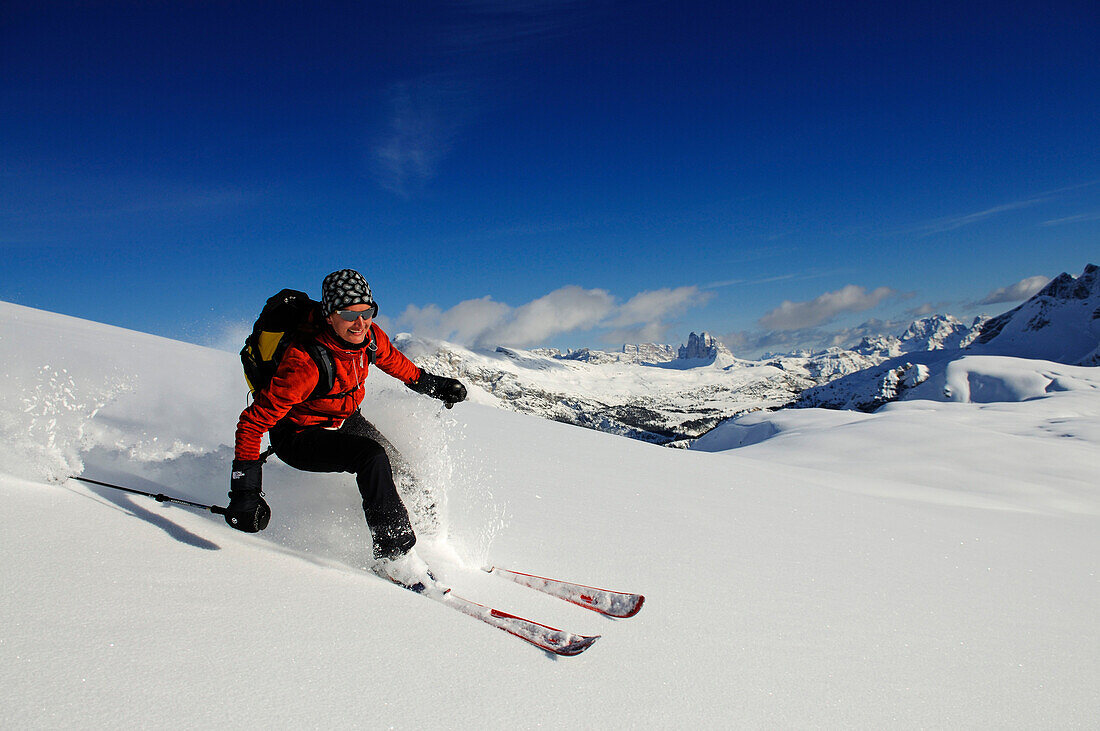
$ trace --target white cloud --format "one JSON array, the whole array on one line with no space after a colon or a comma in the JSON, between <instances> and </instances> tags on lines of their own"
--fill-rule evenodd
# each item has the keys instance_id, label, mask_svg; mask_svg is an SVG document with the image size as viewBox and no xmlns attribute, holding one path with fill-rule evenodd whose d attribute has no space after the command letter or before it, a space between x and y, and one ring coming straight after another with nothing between
<instances>
[{"instance_id":1,"label":"white cloud","mask_svg":"<svg viewBox=\"0 0 1100 731\"><path fill-rule=\"evenodd\" d=\"M825 323L846 312L860 312L873 308L885 300L900 295L897 291L887 287L880 287L870 292L864 288L854 285L848 285L839 290L824 293L813 300L804 302L785 301L778 307L765 314L759 321L760 326L767 330L797 330L815 327Z\"/></svg>"},{"instance_id":2,"label":"white cloud","mask_svg":"<svg viewBox=\"0 0 1100 731\"><path fill-rule=\"evenodd\" d=\"M1028 277L1010 286L999 288L991 292L984 298L977 303L981 305L1016 302L1028 299L1037 293L1050 282L1050 278L1042 275Z\"/></svg>"},{"instance_id":3,"label":"white cloud","mask_svg":"<svg viewBox=\"0 0 1100 731\"><path fill-rule=\"evenodd\" d=\"M500 326L507 318L512 309L506 304L493 301L489 296L465 301L445 311L433 304L422 308L410 304L399 317L398 322L403 329L407 329L426 337L465 343L474 342L484 333Z\"/></svg>"},{"instance_id":4,"label":"white cloud","mask_svg":"<svg viewBox=\"0 0 1100 731\"><path fill-rule=\"evenodd\" d=\"M711 299L713 293L701 292L697 286L686 286L673 289L665 288L643 292L636 295L620 307L611 325L617 327L633 325L657 323L684 312L691 307L702 305Z\"/></svg>"},{"instance_id":5,"label":"white cloud","mask_svg":"<svg viewBox=\"0 0 1100 731\"><path fill-rule=\"evenodd\" d=\"M611 313L614 307L614 298L602 289L587 290L577 286L567 286L554 291L516 309L505 323L481 335L479 344L498 344L524 346L539 344L558 334L593 328Z\"/></svg>"}]
</instances>

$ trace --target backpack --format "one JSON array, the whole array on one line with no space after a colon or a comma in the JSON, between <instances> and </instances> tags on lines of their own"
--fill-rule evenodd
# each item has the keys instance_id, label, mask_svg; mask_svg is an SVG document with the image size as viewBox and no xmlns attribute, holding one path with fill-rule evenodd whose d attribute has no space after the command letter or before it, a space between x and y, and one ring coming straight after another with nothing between
<instances>
[{"instance_id":1,"label":"backpack","mask_svg":"<svg viewBox=\"0 0 1100 731\"><path fill-rule=\"evenodd\" d=\"M267 388L289 344L296 343L308 353L317 366L319 374L318 383L307 399L338 398L347 394L328 395L335 383L335 369L329 350L316 342L313 336L320 332L320 303L312 300L305 293L290 289L284 289L267 300L240 353L245 377L251 393ZM368 360L372 365L375 360L375 349L368 346ZM370 336L372 343L374 336L372 330Z\"/></svg>"}]
</instances>

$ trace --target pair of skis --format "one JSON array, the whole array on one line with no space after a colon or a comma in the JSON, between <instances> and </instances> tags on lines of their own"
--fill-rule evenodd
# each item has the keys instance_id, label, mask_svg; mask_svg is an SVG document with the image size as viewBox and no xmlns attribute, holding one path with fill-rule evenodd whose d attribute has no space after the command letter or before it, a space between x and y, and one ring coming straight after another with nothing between
<instances>
[{"instance_id":1,"label":"pair of skis","mask_svg":"<svg viewBox=\"0 0 1100 731\"><path fill-rule=\"evenodd\" d=\"M426 596L524 640L548 652L563 656L574 656L583 652L601 637L574 634L462 598L447 587L425 587L419 583L416 587L403 586ZM494 567L484 569L490 573L610 617L625 618L634 616L642 607L644 600L642 595L612 591ZM206 505L162 494L155 494L79 476L71 476L75 480L153 498L160 502L173 503L204 510L217 514L224 514L226 508L214 505Z\"/></svg>"},{"instance_id":2,"label":"pair of skis","mask_svg":"<svg viewBox=\"0 0 1100 731\"><path fill-rule=\"evenodd\" d=\"M573 656L581 654L598 639L601 635L581 635L568 632L481 604L457 595L449 588L424 587L417 584L418 593L526 641L545 651L561 656ZM641 610L645 596L602 589L491 566L484 571L616 619L632 617Z\"/></svg>"},{"instance_id":3,"label":"pair of skis","mask_svg":"<svg viewBox=\"0 0 1100 731\"><path fill-rule=\"evenodd\" d=\"M546 625L463 598L448 588L426 587L419 584L415 587L403 587L417 592L522 639L548 652L563 656L574 656L583 652L601 637L575 634ZM499 568L492 567L484 570L490 573L610 617L627 618L636 615L644 603L644 596L597 588ZM205 505L161 494L155 494L74 475L72 479L153 498L160 502L175 503L219 514L225 514L225 508L214 505Z\"/></svg>"}]
</instances>

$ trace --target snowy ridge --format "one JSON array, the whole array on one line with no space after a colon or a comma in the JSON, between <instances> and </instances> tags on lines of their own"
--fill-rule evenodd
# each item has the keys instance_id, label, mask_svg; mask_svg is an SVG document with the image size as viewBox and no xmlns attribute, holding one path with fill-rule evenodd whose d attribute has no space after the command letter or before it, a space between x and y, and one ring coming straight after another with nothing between
<instances>
[{"instance_id":1,"label":"snowy ridge","mask_svg":"<svg viewBox=\"0 0 1100 731\"><path fill-rule=\"evenodd\" d=\"M889 346L884 352L902 351L879 364L806 390L800 396L796 406L850 409L873 411L887 403L904 398L928 398L929 389L913 390L935 373L941 379L949 364L964 355L1001 355L1079 365L1096 365L1100 336L1100 275L1096 266L1089 264L1078 278L1064 273L1023 304L995 318L977 322L969 330L952 318L940 320L932 330L922 320L907 331L909 346L904 348L905 336Z\"/></svg>"},{"instance_id":2,"label":"snowy ridge","mask_svg":"<svg viewBox=\"0 0 1100 731\"><path fill-rule=\"evenodd\" d=\"M536 349L531 351L537 355L553 357L562 360L568 360L599 364L606 363L661 363L671 361L678 357L675 349L668 345L652 343L642 344L624 344L620 352L612 352L593 350L586 348L569 351L563 354L559 349Z\"/></svg>"},{"instance_id":3,"label":"snowy ridge","mask_svg":"<svg viewBox=\"0 0 1100 731\"><path fill-rule=\"evenodd\" d=\"M1094 369L1006 358L966 361L943 382L969 388L969 401L908 401L870 413L808 409L753 414L774 436L721 454L666 449L487 406L485 392L449 411L374 373L364 411L399 447L437 499L439 530L421 536L420 549L444 582L478 601L603 640L583 655L560 663L500 632L361 571L369 543L351 476L298 473L272 459L263 474L273 524L260 535L238 534L216 516L60 480L68 469L129 486L224 505L233 430L246 390L234 355L0 303L0 502L0 581L0 684L11 728L100 727L263 727L575 727L577 717L594 727L924 727L1087 727L1097 711L1100 517L1094 462L1100 442L1100 394ZM485 574L479 567L493 564L646 594L645 611L619 622ZM993 378L1025 400L971 403ZM539 688L538 708L520 702ZM559 362L554 378L573 377Z\"/></svg>"}]
</instances>

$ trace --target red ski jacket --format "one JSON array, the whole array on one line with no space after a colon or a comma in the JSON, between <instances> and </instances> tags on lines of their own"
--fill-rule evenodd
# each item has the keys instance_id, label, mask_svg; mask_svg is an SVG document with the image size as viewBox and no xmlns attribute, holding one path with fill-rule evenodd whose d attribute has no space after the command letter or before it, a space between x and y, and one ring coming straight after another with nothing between
<instances>
[{"instance_id":1,"label":"red ski jacket","mask_svg":"<svg viewBox=\"0 0 1100 731\"><path fill-rule=\"evenodd\" d=\"M314 426L337 427L358 409L364 398L364 384L369 368L366 347L353 348L342 342L327 329L314 339L330 352L335 372L334 386L329 394L345 394L341 397L307 400L317 385L320 375L317 365L306 351L297 344L290 345L284 353L269 385L256 393L252 404L241 413L235 435L235 457L239 460L259 460L262 436L284 418L302 428ZM371 325L376 347L376 364L386 373L406 383L414 382L420 378L420 370L392 345L388 337L376 323Z\"/></svg>"}]
</instances>

